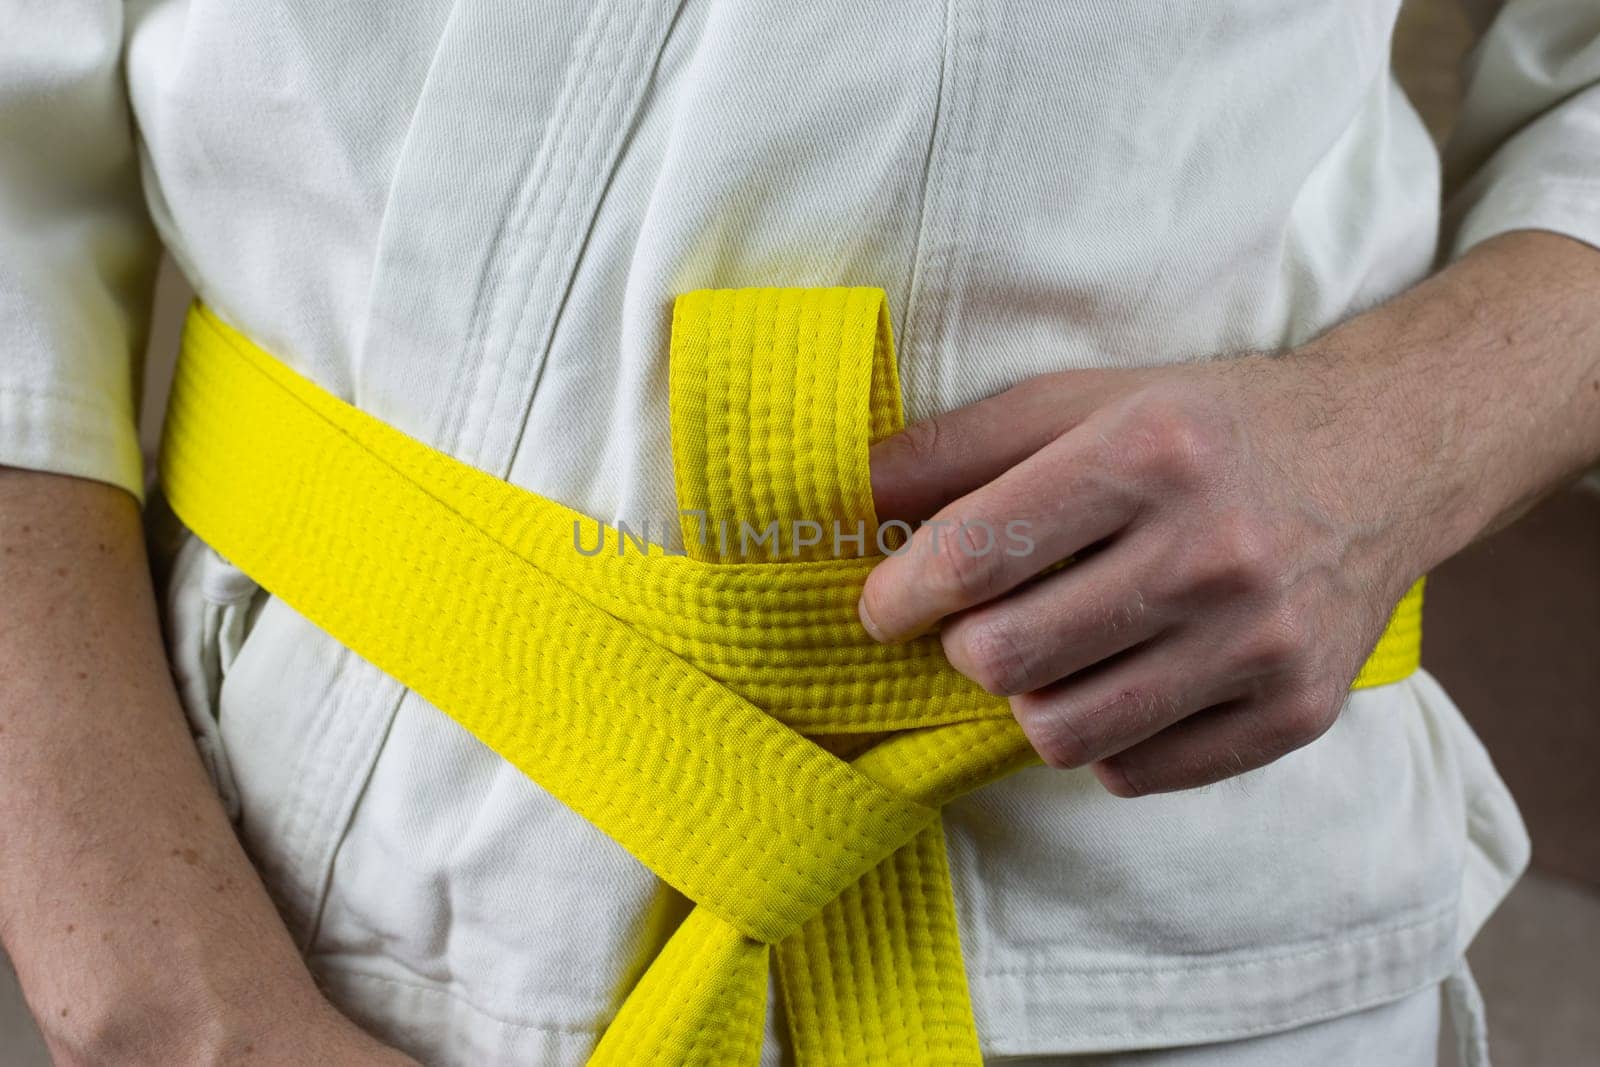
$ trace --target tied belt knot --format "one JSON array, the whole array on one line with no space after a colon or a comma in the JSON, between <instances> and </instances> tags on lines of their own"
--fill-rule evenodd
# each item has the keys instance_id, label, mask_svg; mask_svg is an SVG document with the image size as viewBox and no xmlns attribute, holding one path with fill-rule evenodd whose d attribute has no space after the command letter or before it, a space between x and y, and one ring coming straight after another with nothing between
<instances>
[{"instance_id":1,"label":"tied belt knot","mask_svg":"<svg viewBox=\"0 0 1600 1067\"><path fill-rule=\"evenodd\" d=\"M612 838L696 905L627 996L597 1045L591 1063L755 1064L763 1038L768 973L774 960L796 1059L803 1064L974 1064L982 1062L965 979L939 808L960 796L1035 760L1005 703L951 669L934 638L880 647L858 625L854 604L875 557L836 557L831 535L814 545L782 540L778 560L745 558L744 545L713 530L838 522L849 545L878 545L867 447L903 427L900 393L885 297L875 288L702 290L676 300L670 356L671 442L685 551L677 554L600 529L602 551L579 550L578 537L594 520L431 449L300 377L200 304L189 316L163 440L161 478L172 509L205 542L339 641L413 690ZM1415 670L1420 639L1420 584L1402 602L1356 685L1386 684Z\"/></svg>"}]
</instances>

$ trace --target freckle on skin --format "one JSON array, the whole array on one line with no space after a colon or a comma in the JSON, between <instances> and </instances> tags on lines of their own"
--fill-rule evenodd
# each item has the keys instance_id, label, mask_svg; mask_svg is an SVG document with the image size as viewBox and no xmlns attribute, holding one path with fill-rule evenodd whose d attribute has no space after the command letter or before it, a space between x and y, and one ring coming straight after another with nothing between
<instances>
[{"instance_id":1,"label":"freckle on skin","mask_svg":"<svg viewBox=\"0 0 1600 1067\"><path fill-rule=\"evenodd\" d=\"M151 923L152 927L157 927L161 926L159 918L152 918Z\"/></svg>"},{"instance_id":2,"label":"freckle on skin","mask_svg":"<svg viewBox=\"0 0 1600 1067\"><path fill-rule=\"evenodd\" d=\"M193 866L198 863L198 855L197 851L191 848L186 848L179 850L175 850L175 854L180 855L186 864Z\"/></svg>"},{"instance_id":3,"label":"freckle on skin","mask_svg":"<svg viewBox=\"0 0 1600 1067\"><path fill-rule=\"evenodd\" d=\"M87 672L81 671L77 673L80 680L87 680L88 676Z\"/></svg>"},{"instance_id":4,"label":"freckle on skin","mask_svg":"<svg viewBox=\"0 0 1600 1067\"><path fill-rule=\"evenodd\" d=\"M66 931L69 935L75 931L75 924L67 924Z\"/></svg>"},{"instance_id":5,"label":"freckle on skin","mask_svg":"<svg viewBox=\"0 0 1600 1067\"><path fill-rule=\"evenodd\" d=\"M57 577L65 578L68 574L66 567L58 567L55 572Z\"/></svg>"},{"instance_id":6,"label":"freckle on skin","mask_svg":"<svg viewBox=\"0 0 1600 1067\"><path fill-rule=\"evenodd\" d=\"M69 1008L62 1008L60 1012L60 1016L64 1018L68 1016L69 1012Z\"/></svg>"}]
</instances>

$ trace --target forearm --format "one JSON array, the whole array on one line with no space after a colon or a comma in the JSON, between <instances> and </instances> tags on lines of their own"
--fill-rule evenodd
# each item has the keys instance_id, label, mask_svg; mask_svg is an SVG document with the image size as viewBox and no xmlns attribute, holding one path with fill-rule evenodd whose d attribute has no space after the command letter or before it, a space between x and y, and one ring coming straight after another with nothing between
<instances>
[{"instance_id":1,"label":"forearm","mask_svg":"<svg viewBox=\"0 0 1600 1067\"><path fill-rule=\"evenodd\" d=\"M1296 355L1322 364L1338 407L1306 432L1323 437L1360 433L1374 436L1370 467L1359 480L1374 485L1373 506L1392 509L1401 500L1421 567L1427 568L1519 516L1532 503L1600 459L1600 250L1555 234L1525 230L1490 240L1414 289L1328 334ZM1327 452L1346 463L1353 450L1335 447ZM1329 472L1329 481L1349 481L1348 472ZM1399 476L1404 486L1383 485Z\"/></svg>"},{"instance_id":2,"label":"forearm","mask_svg":"<svg viewBox=\"0 0 1600 1067\"><path fill-rule=\"evenodd\" d=\"M102 484L0 468L0 905L0 934L55 1054L64 1062L104 1058L126 1063L156 1057L177 1061L196 1045L226 1057L228 1045L252 1044L249 1026L237 1027L237 1005L266 1004L318 1018L327 1011L203 773L175 695L160 640L136 505L127 494Z\"/></svg>"}]
</instances>

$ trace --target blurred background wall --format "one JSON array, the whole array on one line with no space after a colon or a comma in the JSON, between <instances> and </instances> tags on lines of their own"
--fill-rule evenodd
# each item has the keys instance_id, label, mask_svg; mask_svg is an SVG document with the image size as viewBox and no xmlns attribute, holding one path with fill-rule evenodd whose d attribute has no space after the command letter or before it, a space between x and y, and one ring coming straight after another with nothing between
<instances>
[{"instance_id":1,"label":"blurred background wall","mask_svg":"<svg viewBox=\"0 0 1600 1067\"><path fill-rule=\"evenodd\" d=\"M1486 997L1495 1062L1512 1067L1557 1067L1600 1061L1600 864L1600 569L1600 471L1540 505L1519 522L1448 561L1429 580L1423 663L1441 680L1483 740L1523 811L1533 841L1532 870L1480 935L1468 957ZM1410 97L1438 139L1448 136L1461 90L1460 63L1493 6L1485 0L1407 0L1395 37L1395 67Z\"/></svg>"},{"instance_id":2,"label":"blurred background wall","mask_svg":"<svg viewBox=\"0 0 1600 1067\"><path fill-rule=\"evenodd\" d=\"M1533 870L1479 937L1469 957L1487 1000L1495 1059L1503 1067L1567 1067L1600 1059L1600 837L1595 820L1600 811L1600 471L1545 502L1516 524L1445 564L1429 580L1424 659L1470 719L1517 798L1534 839ZM1407 0L1396 35L1394 62L1408 94L1438 139L1447 137L1461 93L1460 64L1493 7L1492 0ZM151 339L144 421L152 453L187 289L168 267L159 285L157 322ZM46 1061L0 959L0 1067L31 1067Z\"/></svg>"}]
</instances>

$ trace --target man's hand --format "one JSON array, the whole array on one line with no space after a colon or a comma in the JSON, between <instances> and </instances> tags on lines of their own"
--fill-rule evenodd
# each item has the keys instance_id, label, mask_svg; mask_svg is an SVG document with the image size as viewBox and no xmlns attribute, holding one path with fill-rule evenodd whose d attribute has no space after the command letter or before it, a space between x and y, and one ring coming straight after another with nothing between
<instances>
[{"instance_id":1,"label":"man's hand","mask_svg":"<svg viewBox=\"0 0 1600 1067\"><path fill-rule=\"evenodd\" d=\"M1019 434L1044 445L936 513L904 552L877 567L862 596L863 621L883 640L907 638L945 620L940 636L950 662L991 692L1005 696L1039 754L1055 767L1094 765L1104 784L1117 794L1196 785L1264 764L1325 731L1393 606L1421 566L1404 522L1366 499L1369 486L1345 484L1328 470L1330 444L1306 424L1307 407L1327 403L1310 361L1254 358L1149 372L1089 371L1050 375L921 427L880 448L874 469L900 488L984 464ZM1364 432L1348 439L1363 465L1381 461L1383 437ZM1009 527L1032 538L1032 550L1013 552L988 534ZM1083 558L1053 573L1040 572L1074 554Z\"/></svg>"},{"instance_id":2,"label":"man's hand","mask_svg":"<svg viewBox=\"0 0 1600 1067\"><path fill-rule=\"evenodd\" d=\"M873 481L881 518L929 519L904 550L876 567L861 597L862 622L879 641L905 640L937 626L950 662L993 693L1005 695L1040 756L1059 768L1091 765L1107 789L1124 796L1203 785L1264 764L1318 737L1331 725L1395 603L1417 576L1600 456L1600 252L1552 234L1519 233L1491 241L1415 290L1294 352L1133 371L1070 371L1041 377L1000 395L913 427L872 450Z\"/></svg>"}]
</instances>

